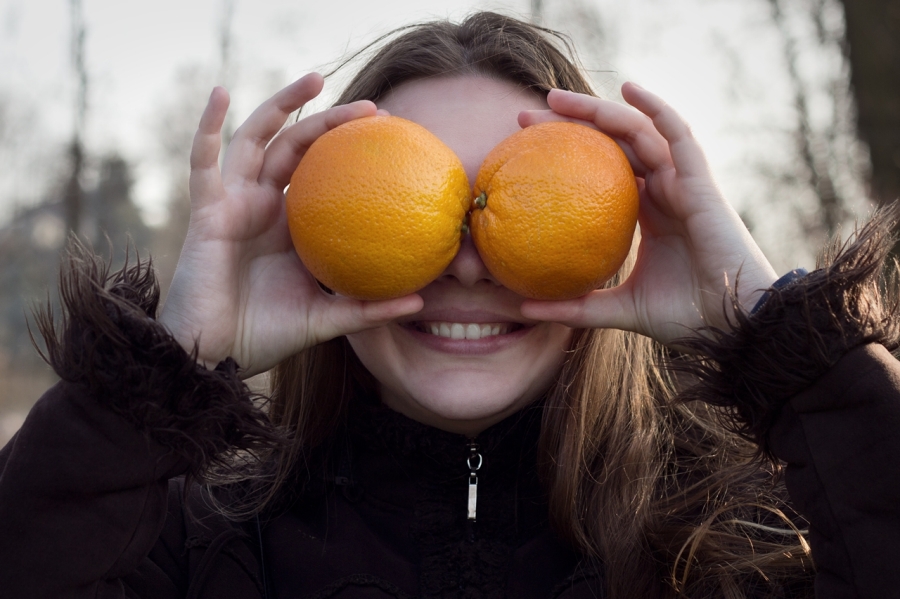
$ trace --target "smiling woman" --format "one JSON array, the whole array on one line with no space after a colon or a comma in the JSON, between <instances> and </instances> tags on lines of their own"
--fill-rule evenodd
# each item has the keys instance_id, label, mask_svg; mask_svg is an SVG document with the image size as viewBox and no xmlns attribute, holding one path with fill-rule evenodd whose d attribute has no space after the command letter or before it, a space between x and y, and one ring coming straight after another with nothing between
<instances>
[{"instance_id":1,"label":"smiling woman","mask_svg":"<svg viewBox=\"0 0 900 599\"><path fill-rule=\"evenodd\" d=\"M379 382L379 391L384 404L411 418L439 428L473 436L535 401L548 387L559 369L572 332L564 325L523 319L519 307L524 299L498 283L484 265L469 235L465 237L454 260L434 282L417 292L425 302L422 311L387 325L355 333L346 337L358 358ZM481 76L463 76L414 80L400 85L377 103L381 109L421 124L443 141L461 160L469 180L474 181L487 153L497 144L520 129L517 118L523 110L547 108L544 99L514 83ZM482 336L481 326L503 328L505 333ZM431 326L437 326L438 335L432 334ZM450 334L441 336L441 327Z\"/></svg>"},{"instance_id":2,"label":"smiling woman","mask_svg":"<svg viewBox=\"0 0 900 599\"><path fill-rule=\"evenodd\" d=\"M61 383L46 393L0 458L0 587L28 597L395 597L650 598L890 596L899 586L900 479L881 476L900 465L900 367L890 354L900 338L891 305L880 297L878 275L899 210L881 212L819 270L778 278L712 180L702 153L684 121L659 98L630 83L621 90L630 107L596 98L557 34L501 15L477 12L460 23L436 22L406 27L385 39L333 107L280 131L288 115L321 92L322 76L306 75L262 105L235 134L220 171L218 153L228 99L223 89L213 90L192 150L192 221L165 310L154 320L159 297L152 271L145 262L111 275L99 259L75 250L60 285L66 312L59 332L46 312L39 323ZM293 250L282 193L308 147L329 130L380 112L404 117L428 129L458 156L471 181L490 150L519 129L549 121L575 121L609 134L628 157L640 192L640 243L607 286L567 301L529 301L496 281L468 236L444 271L414 295L367 302L324 291ZM262 410L239 378L274 368L271 401Z\"/></svg>"}]
</instances>

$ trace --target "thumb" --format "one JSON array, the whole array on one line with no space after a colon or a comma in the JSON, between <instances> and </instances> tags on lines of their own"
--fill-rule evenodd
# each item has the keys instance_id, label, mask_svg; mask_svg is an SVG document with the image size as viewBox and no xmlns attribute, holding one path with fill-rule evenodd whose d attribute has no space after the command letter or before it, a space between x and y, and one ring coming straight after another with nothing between
<instances>
[{"instance_id":1,"label":"thumb","mask_svg":"<svg viewBox=\"0 0 900 599\"><path fill-rule=\"evenodd\" d=\"M328 339L361 331L383 325L397 318L415 313L421 310L424 304L423 298L416 294L412 294L398 298L375 301L357 300L345 297L334 297L332 306L328 309L328 316L319 328L318 335L321 339Z\"/></svg>"},{"instance_id":2,"label":"thumb","mask_svg":"<svg viewBox=\"0 0 900 599\"><path fill-rule=\"evenodd\" d=\"M424 307L424 300L417 294L413 294L394 299L377 301L360 301L358 318L361 323L372 323L377 326L397 318L418 312Z\"/></svg>"},{"instance_id":3,"label":"thumb","mask_svg":"<svg viewBox=\"0 0 900 599\"><path fill-rule=\"evenodd\" d=\"M521 305L521 312L526 318L560 323L573 328L612 328L633 331L637 331L637 322L631 293L621 286L610 289L593 291L581 297L570 300L553 301L535 300L527 300Z\"/></svg>"}]
</instances>

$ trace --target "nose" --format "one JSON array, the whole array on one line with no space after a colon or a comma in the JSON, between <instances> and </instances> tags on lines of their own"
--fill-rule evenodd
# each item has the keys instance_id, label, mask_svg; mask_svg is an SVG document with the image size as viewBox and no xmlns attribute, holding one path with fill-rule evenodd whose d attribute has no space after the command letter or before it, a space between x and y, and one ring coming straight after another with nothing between
<instances>
[{"instance_id":1,"label":"nose","mask_svg":"<svg viewBox=\"0 0 900 599\"><path fill-rule=\"evenodd\" d=\"M464 286L470 287L482 281L486 281L496 285L501 285L487 269L473 242L471 235L465 234L462 238L459 250L453 260L441 275L440 279L454 278Z\"/></svg>"}]
</instances>

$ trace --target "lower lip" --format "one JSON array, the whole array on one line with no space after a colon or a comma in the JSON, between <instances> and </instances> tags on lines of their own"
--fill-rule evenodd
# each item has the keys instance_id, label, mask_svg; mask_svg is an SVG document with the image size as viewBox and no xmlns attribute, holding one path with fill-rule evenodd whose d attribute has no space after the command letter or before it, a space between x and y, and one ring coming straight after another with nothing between
<instances>
[{"instance_id":1,"label":"lower lip","mask_svg":"<svg viewBox=\"0 0 900 599\"><path fill-rule=\"evenodd\" d=\"M513 332L485 337L477 340L459 339L454 339L426 333L414 328L397 325L400 330L411 337L415 342L435 351L451 354L464 355L483 355L501 351L516 343L525 337L533 330L534 326L525 326Z\"/></svg>"}]
</instances>

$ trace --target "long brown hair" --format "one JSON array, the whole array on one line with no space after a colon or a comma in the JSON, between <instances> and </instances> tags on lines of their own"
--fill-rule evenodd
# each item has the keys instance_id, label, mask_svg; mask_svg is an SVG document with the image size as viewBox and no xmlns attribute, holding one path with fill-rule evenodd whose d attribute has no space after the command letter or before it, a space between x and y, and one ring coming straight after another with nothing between
<instances>
[{"instance_id":1,"label":"long brown hair","mask_svg":"<svg viewBox=\"0 0 900 599\"><path fill-rule=\"evenodd\" d=\"M673 381L659 366L666 350L646 337L618 330L577 330L557 381L546 397L541 436L542 473L550 498L551 519L557 532L582 553L602 564L609 597L745 597L748 587L804 577L811 566L804 538L782 511L785 502L777 468L757 459L757 448L721 425L713 407L673 402ZM479 12L457 24L441 21L408 26L388 34L347 61L372 53L337 100L337 105L361 99L377 101L406 80L479 74L509 81L542 95L554 87L594 95L565 35L495 13ZM313 347L284 361L274 370L270 415L275 424L291 432L293 443L266 461L271 467L254 497L256 510L272 502L312 449L326 442L343 421L351 396L373 390L374 382L343 337ZM629 260L612 284L626 276L632 266Z\"/></svg>"}]
</instances>

